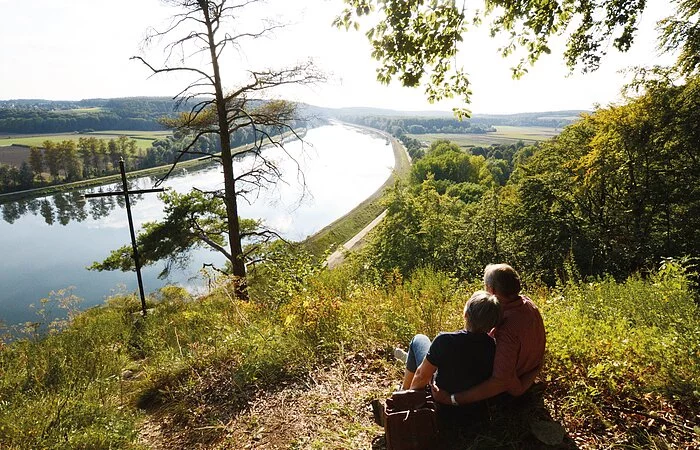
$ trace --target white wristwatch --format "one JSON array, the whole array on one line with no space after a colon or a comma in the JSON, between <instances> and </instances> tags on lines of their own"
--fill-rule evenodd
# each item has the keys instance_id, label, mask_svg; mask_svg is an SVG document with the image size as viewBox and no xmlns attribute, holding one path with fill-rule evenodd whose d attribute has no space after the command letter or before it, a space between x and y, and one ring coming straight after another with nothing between
<instances>
[{"instance_id":1,"label":"white wristwatch","mask_svg":"<svg viewBox=\"0 0 700 450\"><path fill-rule=\"evenodd\" d=\"M454 393L450 395L451 404L454 406L459 406L458 402L456 400L455 395Z\"/></svg>"}]
</instances>

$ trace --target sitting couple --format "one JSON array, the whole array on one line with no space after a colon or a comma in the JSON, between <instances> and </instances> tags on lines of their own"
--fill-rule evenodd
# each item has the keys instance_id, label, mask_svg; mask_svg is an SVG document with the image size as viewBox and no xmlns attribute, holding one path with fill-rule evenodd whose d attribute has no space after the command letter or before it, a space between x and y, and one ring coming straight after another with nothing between
<instances>
[{"instance_id":1,"label":"sitting couple","mask_svg":"<svg viewBox=\"0 0 700 450\"><path fill-rule=\"evenodd\" d=\"M540 312L530 299L520 295L521 284L517 272L507 264L491 264L486 267L484 273L484 291L476 291L464 306L465 329L456 332L439 334L432 343L425 335L416 335L410 343L408 354L397 348L397 357L406 356L406 367L402 389L421 389L430 383L434 400L445 405L460 406L480 401L505 392L514 396L522 395L533 383L542 366L545 347L545 330Z\"/></svg>"}]
</instances>

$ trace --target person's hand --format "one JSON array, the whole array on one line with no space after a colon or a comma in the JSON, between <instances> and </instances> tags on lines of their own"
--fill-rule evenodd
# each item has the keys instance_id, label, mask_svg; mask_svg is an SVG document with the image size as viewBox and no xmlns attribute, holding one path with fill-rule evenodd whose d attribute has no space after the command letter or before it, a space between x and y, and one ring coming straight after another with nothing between
<instances>
[{"instance_id":1,"label":"person's hand","mask_svg":"<svg viewBox=\"0 0 700 450\"><path fill-rule=\"evenodd\" d=\"M437 402L447 405L451 405L450 393L444 390L441 390L435 383L431 383L430 388L431 386L431 391L433 399Z\"/></svg>"}]
</instances>

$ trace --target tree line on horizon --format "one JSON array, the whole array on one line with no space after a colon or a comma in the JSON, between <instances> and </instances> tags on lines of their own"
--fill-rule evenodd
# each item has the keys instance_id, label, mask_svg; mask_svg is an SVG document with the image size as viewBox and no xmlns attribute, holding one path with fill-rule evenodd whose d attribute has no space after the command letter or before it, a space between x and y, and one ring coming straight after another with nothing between
<instances>
[{"instance_id":1,"label":"tree line on horizon","mask_svg":"<svg viewBox=\"0 0 700 450\"><path fill-rule=\"evenodd\" d=\"M123 98L103 100L98 99L73 102L26 100L16 100L0 102L0 133L35 134L74 132L88 130L94 131L115 130L156 131L166 129L159 121L161 117L171 115L178 110L174 100L167 98L146 98Z\"/></svg>"}]
</instances>

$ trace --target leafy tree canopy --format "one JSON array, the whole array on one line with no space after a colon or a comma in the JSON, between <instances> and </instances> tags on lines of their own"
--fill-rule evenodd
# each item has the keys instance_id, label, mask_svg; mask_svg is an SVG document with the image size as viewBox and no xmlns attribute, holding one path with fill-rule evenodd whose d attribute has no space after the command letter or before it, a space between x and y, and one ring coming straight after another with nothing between
<instances>
[{"instance_id":1,"label":"leafy tree canopy","mask_svg":"<svg viewBox=\"0 0 700 450\"><path fill-rule=\"evenodd\" d=\"M145 223L137 238L142 265L151 265L162 260L166 262L164 269L161 273L161 277L166 277L172 267L181 267L187 263L192 248L205 247L222 253L230 260L230 255L227 250L226 235L228 218L223 200L218 196L197 190L187 193L167 192L159 195L165 206L165 218L158 222ZM261 228L262 224L256 220L239 218L241 238L249 245L244 252L245 257L256 251L259 245L277 237L275 233ZM125 271L134 270L131 245L126 245L111 252L110 256L101 262L95 262L89 269L100 271L107 270L120 270Z\"/></svg>"},{"instance_id":2,"label":"leafy tree canopy","mask_svg":"<svg viewBox=\"0 0 700 450\"><path fill-rule=\"evenodd\" d=\"M481 149L488 157L470 155L449 142L436 141L415 164L408 186L399 186L390 193L386 218L377 228L370 243L361 252L359 264L374 270L381 275L396 269L404 276L422 267L433 267L466 279L478 276L484 265L496 260L508 261L530 277L552 284L573 277L613 276L622 279L636 272L648 273L666 258L697 258L700 248L700 161L698 154L700 139L700 77L694 76L679 84L667 79L648 80L643 87L644 93L622 105L599 109L566 128L557 137L533 146L514 145L509 162L496 156L504 149Z\"/></svg>"},{"instance_id":3,"label":"leafy tree canopy","mask_svg":"<svg viewBox=\"0 0 700 450\"><path fill-rule=\"evenodd\" d=\"M347 6L334 22L335 26L360 29L360 18L365 16L372 24L366 34L373 47L372 56L381 63L377 75L379 81L387 84L396 77L404 86L415 87L423 83L429 102L460 95L468 105L471 93L469 80L463 68L455 66L454 58L458 50L457 46L469 28L488 20L491 36L502 35L507 37L508 43L499 50L503 56L509 56L517 50L524 50L524 55L512 70L516 78L527 72L527 66L535 63L543 53L550 53L550 41L554 35L563 35L566 40L566 49L563 56L569 68L573 70L578 67L585 72L597 69L610 44L619 51L627 51L632 44L640 17L646 6L646 0L522 0L517 2L501 0L484 0L482 8L471 10L453 0L344 0ZM680 49L678 67L683 75L695 74L700 66L700 0L676 0L676 14L660 22L660 49L667 51ZM460 116L468 115L468 111L457 108L456 113Z\"/></svg>"}]
</instances>

